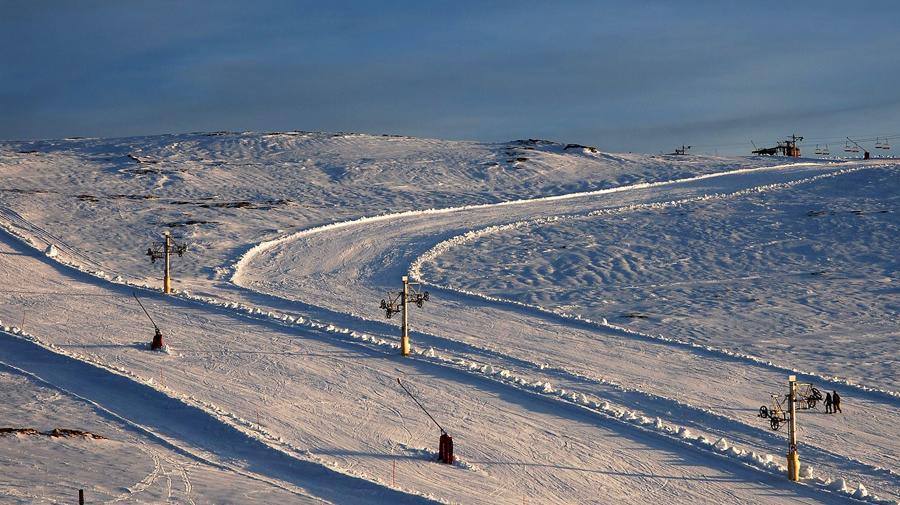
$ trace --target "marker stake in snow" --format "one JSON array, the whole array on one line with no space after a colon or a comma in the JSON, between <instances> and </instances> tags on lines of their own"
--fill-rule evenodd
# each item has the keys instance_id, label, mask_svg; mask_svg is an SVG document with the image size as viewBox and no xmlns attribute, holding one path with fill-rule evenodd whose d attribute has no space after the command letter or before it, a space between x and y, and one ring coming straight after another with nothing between
<instances>
[{"instance_id":1,"label":"marker stake in snow","mask_svg":"<svg viewBox=\"0 0 900 505\"><path fill-rule=\"evenodd\" d=\"M439 429L441 433L439 440L439 460L446 464L452 464L454 460L453 447L453 440L434 418L403 384L398 377L397 381L400 386L414 401L420 408L434 423Z\"/></svg>"},{"instance_id":2,"label":"marker stake in snow","mask_svg":"<svg viewBox=\"0 0 900 505\"><path fill-rule=\"evenodd\" d=\"M410 348L408 330L408 304L412 295L411 301L421 308L425 301L429 301L429 294L426 290L424 293L418 293L415 288L419 283L410 283L408 276L402 276L403 287L401 291L395 292L388 292L386 299L382 299L380 308L386 311L386 318L390 319L394 313L401 312L402 319L401 332L401 355L408 356L410 352Z\"/></svg>"},{"instance_id":3,"label":"marker stake in snow","mask_svg":"<svg viewBox=\"0 0 900 505\"><path fill-rule=\"evenodd\" d=\"M170 257L171 253L176 253L180 258L186 250L186 245L174 243L169 232L167 230L164 234L164 242L155 243L152 247L148 248L146 255L150 257L152 264L158 259L164 259L164 281L163 292L166 294L171 294Z\"/></svg>"}]
</instances>

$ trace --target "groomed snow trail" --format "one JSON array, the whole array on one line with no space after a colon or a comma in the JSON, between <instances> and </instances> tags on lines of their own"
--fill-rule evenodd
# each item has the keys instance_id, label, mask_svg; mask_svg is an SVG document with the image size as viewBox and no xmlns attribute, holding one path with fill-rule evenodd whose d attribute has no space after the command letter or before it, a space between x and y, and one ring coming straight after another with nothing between
<instances>
[{"instance_id":1,"label":"groomed snow trail","mask_svg":"<svg viewBox=\"0 0 900 505\"><path fill-rule=\"evenodd\" d=\"M10 487L0 484L4 496L19 498L21 503L33 503L37 501L69 502L83 488L88 502L117 503L151 503L173 501L194 504L195 493L204 501L223 502L238 497L249 503L269 503L273 500L289 500L296 503L326 503L295 486L243 470L237 465L222 463L219 454L204 453L184 440L173 440L162 434L171 432L170 426L161 426L160 432L122 416L139 419L143 422L160 417L159 408L166 408L161 416L178 430L196 430L204 424L186 427L184 423L197 423L204 416L172 416L173 412L185 410L185 405L173 406L172 399L167 399L146 388L86 363L50 351L18 333L0 331L3 358L11 358L31 371L0 361L0 375L8 385L12 376L16 387L7 393L4 418L12 426L76 426L104 438L99 440L73 438L71 451L57 447L65 438L60 439L55 447L14 436L22 446L12 463L5 466L5 475ZM222 456L239 452L248 455L258 448L241 447L235 438L227 436L219 441ZM33 372L62 382L76 391L86 392L104 405L53 384ZM16 450L6 445L0 445L0 456ZM25 405L21 397L28 395L38 400ZM145 469L138 479L134 474L141 468ZM52 391L52 396L46 400L46 391Z\"/></svg>"},{"instance_id":2,"label":"groomed snow trail","mask_svg":"<svg viewBox=\"0 0 900 505\"><path fill-rule=\"evenodd\" d=\"M677 345L510 304L455 292L447 285L424 310L413 309L414 344L448 355L522 373L544 368L556 387L617 400L678 423L723 434L730 430L753 449L779 451L784 447L755 416L757 406L767 401L769 391L783 390L787 368L681 345ZM418 257L440 243L474 230L557 215L616 212L708 198L724 198L743 191L764 191L866 167L858 164L834 165L805 164L725 173L679 181L526 202L374 217L300 232L256 247L240 260L232 280L243 287L299 303L295 308L313 317L333 320L337 314L351 313L341 324L370 331L383 325L372 321L380 317L377 305L385 290L394 288ZM883 494L898 497L898 442L882 435L881 426L900 421L896 397L858 389L849 392L855 409L866 414L838 418L812 415L804 416L804 432L811 455L807 462L829 474L860 480ZM627 388L629 395L615 394L609 383ZM266 298L247 296L256 303L266 303ZM271 304L283 310L286 306L270 299Z\"/></svg>"},{"instance_id":3,"label":"groomed snow trail","mask_svg":"<svg viewBox=\"0 0 900 505\"><path fill-rule=\"evenodd\" d=\"M26 328L41 344L16 336L3 337L11 350L2 360L85 398L153 432L162 434L172 445L215 455L247 472L295 484L314 497L341 502L386 503L426 501L416 495L390 491L391 463L396 462L398 488L443 499L468 503L521 503L522 499L544 503L595 502L665 500L738 503L764 501L841 503L846 498L804 486L792 486L776 474L762 473L708 451L685 451L685 444L621 422L611 422L577 405L562 403L434 362L403 359L375 348L337 339L328 334L240 316L229 311L153 294L144 294L146 304L168 336L172 350L167 355L145 351L148 329L127 288L106 285L44 258L7 237L0 244L4 286L29 285L29 292L9 293L27 300L39 318L27 320ZM436 440L435 430L392 384L397 376L403 376L453 432L462 465L448 467L424 460ZM272 446L291 448L297 459L273 453ZM335 486L335 479L357 479L361 485ZM3 321L17 317L4 306Z\"/></svg>"},{"instance_id":4,"label":"groomed snow trail","mask_svg":"<svg viewBox=\"0 0 900 505\"><path fill-rule=\"evenodd\" d=\"M894 485L895 472L815 446L802 446L818 475L797 486L784 482L778 436L731 416L608 378L587 355L574 366L476 339L466 343L445 331L452 317L414 336L415 356L396 358L396 327L381 321L376 299L348 314L345 301L331 308L305 293L302 302L238 288L224 281L236 254L247 250L248 242L276 237L299 222L313 225L370 214L375 209L403 209L478 203L623 185L616 189L429 212L433 216L506 207L526 208L572 200L621 201L615 193L664 190L677 184L627 184L693 175L675 201L730 197L734 185L723 185L722 193L693 195L689 182L766 172L759 169L710 174L745 162L734 159L603 154L540 141L520 141L494 145L353 135L288 132L281 134L192 134L130 139L5 143L0 156L10 188L3 194L10 211L0 218L40 252L55 244L53 261L10 243L18 253L4 257L8 283L25 287L6 290L0 313L7 325L23 324L31 335L23 342L75 361L57 379L61 389L84 366L129 379L177 415L183 404L211 420L212 433L229 433L259 449L248 461L224 461L235 473L286 487L297 484L336 497L316 475L291 475L282 483L265 461L285 457L330 468L383 496L385 487L403 488L416 501L419 492L465 503L707 501L845 501L849 495L875 502L851 477L855 474L884 480L878 494ZM178 286L192 289L175 297L146 296L174 345L170 354L146 353L146 323L127 290L96 279L156 284L156 273L136 251L158 237L159 226L171 227L193 242L190 260L177 263ZM599 325L458 291L452 286L438 298L455 299L457 308L481 307L473 317L498 326L484 331L485 336L504 332L503 312L523 314L522 321L583 330L583 335L560 332L583 349ZM394 386L398 374L417 389L456 438L461 464L452 470L424 460L433 454L434 428ZM750 365L777 374L786 370L719 350L664 344L708 357L699 363L733 362L735 368ZM196 454L223 441L206 439L176 420L169 429L173 446ZM398 276L437 240L427 234L404 254L384 261ZM655 353L664 340L599 326L610 347L637 340ZM151 455L149 469L128 484L149 494L154 482L169 490L164 470ZM516 210L496 222L477 215L457 233L530 218ZM767 189L811 178L772 175L750 189ZM423 214L416 212L363 219L351 226ZM611 205L598 211L624 212L647 204ZM72 262L94 278L58 267L55 261ZM863 398L884 402L885 395L861 389ZM392 462L397 462L397 486L388 483ZM852 487L826 478L850 475ZM254 462L263 463L256 475L242 469ZM779 160L746 159L757 167ZM863 165L835 164L840 171ZM585 213L577 204L564 213ZM140 417L128 404L119 410ZM554 207L536 216L557 215ZM499 320L484 318L491 309Z\"/></svg>"}]
</instances>

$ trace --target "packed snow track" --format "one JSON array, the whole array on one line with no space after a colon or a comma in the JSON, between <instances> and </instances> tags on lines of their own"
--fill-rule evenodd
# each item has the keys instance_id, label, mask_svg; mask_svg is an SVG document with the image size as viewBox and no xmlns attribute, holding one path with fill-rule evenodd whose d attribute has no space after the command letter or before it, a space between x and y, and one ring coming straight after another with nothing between
<instances>
[{"instance_id":1,"label":"packed snow track","mask_svg":"<svg viewBox=\"0 0 900 505\"><path fill-rule=\"evenodd\" d=\"M688 346L557 316L552 313L459 292L446 285L423 310L413 309L413 344L423 349L552 382L553 386L610 401L715 436L735 439L752 449L765 450L784 444L756 416L756 406L766 401L768 392L782 388L790 367L730 354L724 350ZM306 313L324 320L349 312L351 327L379 331L377 303L423 255L442 242L489 227L556 216L596 214L598 218L648 208L653 209L711 199L726 199L749 192L772 191L865 169L865 165L799 164L780 167L736 171L657 184L505 204L380 216L303 231L258 246L242 258L232 279L248 289L301 303ZM900 482L897 472L900 447L895 439L882 436L878 426L899 420L897 396L864 386L850 391L855 410L868 413L840 419L812 415L804 418L804 433L814 434L804 441L804 460L824 473L855 477L881 492L896 496ZM814 375L807 377L825 387L845 387Z\"/></svg>"},{"instance_id":2,"label":"packed snow track","mask_svg":"<svg viewBox=\"0 0 900 505\"><path fill-rule=\"evenodd\" d=\"M584 316L577 304L557 304L547 289L540 300L505 298L504 286L567 282L566 274L530 271L529 256L554 255L554 246L520 252L521 234L597 222L595 241L608 241L602 224L616 222L622 248L644 231L636 214L667 227L668 216L699 205L737 205L753 194L785 198L799 188L853 180L890 189L896 161L861 162L622 154L534 139L492 144L342 133L274 132L268 134L216 132L128 138L0 142L0 166L6 186L0 192L0 320L0 382L8 392L1 413L12 429L0 438L0 459L6 468L0 491L13 502L68 501L82 487L91 502L118 503L656 503L895 503L900 496L897 387L864 376L836 377L825 368L711 340L696 341L663 324L648 332L607 323L602 311ZM845 396L845 416L801 413L802 482L790 483L784 477L785 434L769 430L756 409L793 374ZM431 292L431 301L411 313L413 355L398 356L398 318L386 321L378 303L408 273ZM159 294L159 263L151 264L143 253L162 229L189 243L188 254L174 261L175 294ZM457 460L453 466L435 463L438 429L396 385L400 377L454 438ZM883 241L860 259L882 269L879 294L890 317L896 277L882 252L893 244L888 227ZM891 318L871 324L884 337L872 354L890 379ZM139 295L168 340L166 353L146 349L154 330L131 294ZM26 435L60 427L91 431L104 438L54 440ZM490 266L490 240L504 239L520 234ZM896 224L888 208L868 222ZM505 279L504 260L526 273ZM885 207L894 201L882 192L871 200ZM725 264L715 280L729 283ZM600 298L587 288L585 305ZM468 289L476 275L488 284ZM787 334L787 348L801 340Z\"/></svg>"}]
</instances>

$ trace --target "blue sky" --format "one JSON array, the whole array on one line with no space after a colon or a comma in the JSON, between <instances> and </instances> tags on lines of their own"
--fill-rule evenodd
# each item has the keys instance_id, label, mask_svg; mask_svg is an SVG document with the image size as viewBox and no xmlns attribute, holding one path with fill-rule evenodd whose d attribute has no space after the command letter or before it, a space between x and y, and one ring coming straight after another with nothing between
<instances>
[{"instance_id":1,"label":"blue sky","mask_svg":"<svg viewBox=\"0 0 900 505\"><path fill-rule=\"evenodd\" d=\"M746 153L750 138L763 145L793 132L824 141L848 135L870 136L900 134L900 3L896 2L562 1L557 2L443 1L346 2L264 1L245 2L127 1L36 2L0 0L0 139L53 138L67 136L121 136L209 130L286 130L353 131L492 141L534 137L589 144L616 151L659 152L687 142L706 152Z\"/></svg>"}]
</instances>

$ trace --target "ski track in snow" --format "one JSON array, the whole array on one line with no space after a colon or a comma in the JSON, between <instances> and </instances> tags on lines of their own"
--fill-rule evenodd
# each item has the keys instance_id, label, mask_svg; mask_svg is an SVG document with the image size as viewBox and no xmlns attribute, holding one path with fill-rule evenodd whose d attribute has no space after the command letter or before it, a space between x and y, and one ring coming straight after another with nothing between
<instances>
[{"instance_id":1,"label":"ski track in snow","mask_svg":"<svg viewBox=\"0 0 900 505\"><path fill-rule=\"evenodd\" d=\"M718 348L667 338L661 335L648 335L623 328L540 307L453 289L446 286L435 286L443 290L465 296L477 297L490 302L513 305L536 312L542 317L550 316L567 324L574 324L601 327L631 338L645 339L688 348L694 352L699 352L716 357L801 375L801 380L817 379L832 384L852 387L879 400L895 405L899 394L895 392L853 383L836 377L827 377L784 367L757 357ZM772 191L854 172L867 167L854 167L788 182L759 186L727 194L718 194L673 201L634 205L617 209L605 209L589 213L552 216L488 227L458 235L440 243L414 260L409 269L411 276L421 281L420 268L423 262L430 260L451 247L455 247L490 233L496 233L518 227L588 216L599 216L648 208L664 208L699 201L730 198L757 192ZM243 271L255 256L276 246L311 235L350 226L431 213L446 213L470 210L473 206L377 216L332 224L303 231L261 244L249 250L235 265L232 280L241 285ZM725 176L752 171L775 170L784 167L769 167L762 169L739 170L720 174L711 174L683 180L637 185L627 189L639 189ZM897 474L889 469L869 465L850 457L843 456L851 465L871 473L884 475L896 482ZM695 410L703 410L673 399L667 400ZM600 194L622 191L621 187L615 191L605 190L589 193ZM509 204L525 204L529 201L517 201ZM495 206L474 206L477 209ZM583 195L570 195L576 198ZM494 366L486 365L493 370ZM534 199L539 201L548 199Z\"/></svg>"},{"instance_id":2,"label":"ski track in snow","mask_svg":"<svg viewBox=\"0 0 900 505\"><path fill-rule=\"evenodd\" d=\"M316 458L303 449L292 446L254 423L200 400L171 391L149 379L144 379L127 370L104 363L85 355L67 351L55 345L43 343L40 339L16 327L3 326L0 335L6 342L0 354L0 365L47 385L91 405L111 418L125 424L183 455L202 463L260 481L293 493L298 497L320 499L330 494L339 502L348 499L367 501L364 497L373 498L376 503L385 500L395 503L429 503L435 501L420 495L398 492L352 474ZM167 427L161 422L152 428L131 419L147 419L147 410L153 411L154 404L159 412L179 411L179 416L169 418L168 422L200 426L212 420L222 427L218 436L233 440L231 450L226 449L228 442L218 444L217 457L230 453L232 458L237 456L261 466L286 466L291 472L281 469L271 470L276 479L263 476L257 471L247 471L235 465L218 461L181 443L175 437L159 432ZM6 362L16 357L17 349L21 355L44 354L43 362L52 362L55 367L74 367L80 377L99 377L96 382L115 392L117 409L113 410L82 394L104 396L88 383L79 385L84 392L80 394L61 386L56 382ZM288 484L295 479L291 473L305 477L315 475L334 486L336 490L318 489L313 494L299 486ZM131 493L139 492L155 481L160 471L158 458L154 457L156 469L126 494L114 499L113 503L126 499ZM239 449L235 447L248 442L257 443L256 447ZM45 374L60 373L44 367ZM183 478L188 486L187 476L183 473Z\"/></svg>"},{"instance_id":3,"label":"ski track in snow","mask_svg":"<svg viewBox=\"0 0 900 505\"><path fill-rule=\"evenodd\" d=\"M693 436L688 428L667 422L660 418L647 418L638 411L617 406L605 401L591 400L580 392L555 389L550 383L514 374L505 369L487 364L476 364L461 358L416 348L416 359L422 359L486 377L523 391L548 397L587 409L609 419L635 426L657 435L676 440L689 447L726 456L733 460L769 473L780 473L785 470L769 456L732 447L726 439L712 440L702 436ZM526 205L538 201L552 201L662 186L679 182L686 182L749 172L777 170L780 166L712 174L673 181L643 184L593 192L483 205L376 216L314 228L259 244L248 251L232 266L234 283L240 284L243 273L254 257L274 247L311 234L325 232L354 225L418 215L448 213L511 205ZM565 324L583 324L610 329L632 338L657 340L717 356L781 370L787 369L751 356L742 355L726 350L632 332L626 329L580 318L548 309L456 290L457 295L479 297L492 303L511 304L536 312L542 317L550 316L561 318ZM395 344L374 336L329 324L214 299L180 294L184 298L234 310L287 325L298 325L339 335L366 346L397 348ZM410 267L411 274L418 275L421 264L451 247L458 246L482 234L495 233L512 226L526 226L534 220L486 228L445 241L417 258ZM118 370L103 364L91 362L90 358L39 343L35 337L24 334L18 327L6 328L16 338L24 338L49 350L129 378L137 383L142 381L125 370ZM226 412L209 410L210 405L199 405L187 398L187 403L212 415L218 420L244 433L251 432L251 436L265 439L268 435L247 428L254 423L234 418ZM893 503L866 496L864 492L834 486L838 480L817 477L807 480L813 487L876 503ZM31 226L20 216L6 212L1 215L12 224L35 234L42 234L61 246L67 247L61 240L35 226ZM100 266L83 257L73 248L68 248L70 256L77 258L72 266L110 281ZM859 390L895 404L898 393L852 384ZM651 204L664 206L686 204L689 200ZM863 168L859 167L816 177L834 176ZM693 409L701 410L673 399L661 399ZM833 378L815 377L844 385L851 385ZM555 372L577 377L574 372L561 369ZM554 220L575 217L567 215L543 219ZM757 191L777 189L778 184L767 188L753 188ZM146 385L167 395L157 384ZM735 195L717 195L709 198L727 198ZM596 383L603 379L580 377ZM622 388L616 383L605 383L616 388ZM637 389L638 394L655 396ZM886 469L889 476L896 478L896 474ZM448 292L455 291L447 287L440 287ZM601 215L606 211L596 211Z\"/></svg>"},{"instance_id":4,"label":"ski track in snow","mask_svg":"<svg viewBox=\"0 0 900 505\"><path fill-rule=\"evenodd\" d=\"M775 461L779 458L736 447L724 437L714 438L696 434L688 428L664 421L659 417L647 417L637 410L632 410L573 391L554 388L550 382L535 381L489 365L481 365L457 358L439 355L432 349L412 348L414 358L427 361L474 374L530 394L535 394L591 411L606 419L633 427L641 431L677 442L688 448L718 455L736 463L772 475L783 475L787 468ZM171 400L184 403L207 413L221 423L255 440L270 445L273 435L268 435L253 423L210 405L166 390L152 380L144 380L127 371L98 362L86 356L68 352L54 345L41 343L39 339L14 327L4 326L0 334L40 347L50 352L127 379L142 387L149 387ZM62 388L38 376L0 360L0 364L58 389L71 396L81 399L169 447L196 460L250 477L293 492L300 496L309 496L302 489L288 488L276 481L223 464L199 455L175 441L118 414L89 399ZM803 484L827 493L847 496L863 502L881 504L896 504L896 501L880 499L867 493L862 485L852 488L843 480L817 475L806 478ZM349 337L351 341L370 347L387 347L395 351L399 350L398 344L365 334L309 321L295 321L294 324L309 323L310 327ZM279 325L288 321L284 315L265 312L249 307L244 307L252 318L274 319ZM289 457L303 461L297 454L306 451L294 449ZM459 465L477 471L477 467L464 462ZM429 449L419 449L424 454L430 454ZM274 446L279 453L285 450Z\"/></svg>"},{"instance_id":5,"label":"ski track in snow","mask_svg":"<svg viewBox=\"0 0 900 505\"><path fill-rule=\"evenodd\" d=\"M770 171L791 167L815 166L815 163L794 163L764 167L748 168L682 178L669 181L648 182L597 190L536 198L513 200L496 203L400 212L364 217L347 221L342 221L308 229L257 244L244 253L229 269L233 271L230 281L241 286L241 275L251 261L264 252L284 243L295 241L303 237L353 226L417 216L446 214L474 210L480 210L511 206L530 205L537 203L552 202L605 195L642 189L655 188L733 175Z\"/></svg>"},{"instance_id":6,"label":"ski track in snow","mask_svg":"<svg viewBox=\"0 0 900 505\"><path fill-rule=\"evenodd\" d=\"M139 495L148 491L164 479L168 498L174 500L172 474L180 480L180 498L190 504L195 504L193 493L194 485L188 473L188 467L204 466L231 474L240 476L286 492L295 498L304 502L324 503L321 499L316 498L298 487L245 470L227 462L218 461L216 456L195 449L136 420L144 415L143 408L146 397L132 409L114 410L94 400L95 394L83 384L75 386L89 394L79 394L43 377L5 361L11 358L20 361L25 360L28 367L34 361L53 361L59 358L55 354L69 358L68 365L74 365L81 371L81 375L92 375L100 369L104 373L120 374L101 367L94 368L88 359L78 355L66 356L64 352L51 346L45 346L32 336L18 328L0 327L0 340L6 342L0 354L0 371L16 374L26 378L31 383L57 392L56 397L67 397L88 407L91 412L135 434L138 438L133 443L134 447L153 462L151 470L138 481L124 487L122 492L103 501L103 503L120 503L143 499ZM146 385L143 380L122 376L111 379L114 382L124 377L131 381L115 391L115 395L129 398ZM101 494L112 492L103 480L97 481L92 477L76 476L89 488L93 484L101 484ZM87 489L89 503L102 498ZM79 415L69 416L73 420L83 421ZM115 459L109 459L109 464L114 465L118 463ZM41 356L43 350L53 353ZM183 457L179 462L172 455ZM63 466L70 464L65 460L61 460ZM105 453L102 458L106 459L111 456ZM110 381L107 376L100 381ZM55 370L49 374L59 373Z\"/></svg>"},{"instance_id":7,"label":"ski track in snow","mask_svg":"<svg viewBox=\"0 0 900 505\"><path fill-rule=\"evenodd\" d=\"M409 267L409 274L412 279L447 292L526 309L545 317L559 318L618 332L625 336L657 341L694 350L753 365L766 367L803 376L804 380L817 379L833 385L848 386L869 394L882 395L895 405L900 405L900 392L854 383L846 379L825 376L811 372L785 367L759 357L712 346L656 335L643 333L603 321L597 321L564 311L497 297L428 282L422 275L421 270L424 264L455 248L492 234L498 234L515 229L587 217L598 217L649 209L656 210L680 206L696 202L734 198L748 194L779 190L802 184L806 184L826 178L835 177L866 169L857 167L820 175L787 183L769 185L722 195L711 195L674 201L643 204L579 214L558 215L487 227L455 236L440 243L414 260Z\"/></svg>"}]
</instances>

